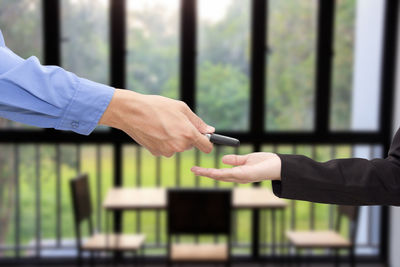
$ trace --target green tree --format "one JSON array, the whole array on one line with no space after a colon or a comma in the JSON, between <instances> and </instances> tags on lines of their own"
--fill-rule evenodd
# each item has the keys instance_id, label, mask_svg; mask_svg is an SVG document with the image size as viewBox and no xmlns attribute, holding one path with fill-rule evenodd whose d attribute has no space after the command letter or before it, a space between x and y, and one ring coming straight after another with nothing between
<instances>
[{"instance_id":1,"label":"green tree","mask_svg":"<svg viewBox=\"0 0 400 267\"><path fill-rule=\"evenodd\" d=\"M81 0L77 1L65 0L61 0L62 16L62 44L62 66L68 70L73 72L82 77L106 84L109 84L109 51L108 26L108 12L107 8L102 1L96 0Z\"/></svg>"},{"instance_id":2,"label":"green tree","mask_svg":"<svg viewBox=\"0 0 400 267\"><path fill-rule=\"evenodd\" d=\"M149 94L155 94L178 98L179 81L178 83L179 60L178 13L178 8L174 11L168 11L167 7L162 4L162 1L148 2L142 1L143 8L139 9L128 9L128 39L127 44L128 48L127 61L127 84L129 89L139 92Z\"/></svg>"},{"instance_id":3,"label":"green tree","mask_svg":"<svg viewBox=\"0 0 400 267\"><path fill-rule=\"evenodd\" d=\"M230 65L224 64L213 64L209 62L204 62L200 67L198 79L202 80L198 87L198 106L197 113L211 125L218 125L218 129L241 130L248 128L248 118L245 114L249 114L248 91L248 77L238 70Z\"/></svg>"},{"instance_id":4,"label":"green tree","mask_svg":"<svg viewBox=\"0 0 400 267\"><path fill-rule=\"evenodd\" d=\"M355 13L356 0L337 0L336 5L334 52L333 71L332 94L331 117L331 128L337 130L349 129L351 121L352 82L353 78L353 62L355 26Z\"/></svg>"},{"instance_id":5,"label":"green tree","mask_svg":"<svg viewBox=\"0 0 400 267\"><path fill-rule=\"evenodd\" d=\"M314 88L315 66L316 18L317 2L299 0L289 1L271 0L269 8L268 36L269 50L266 73L267 81L266 108L266 126L268 130L309 130L313 128Z\"/></svg>"},{"instance_id":6,"label":"green tree","mask_svg":"<svg viewBox=\"0 0 400 267\"><path fill-rule=\"evenodd\" d=\"M196 112L208 123L220 130L225 130L244 131L249 129L249 77L250 67L249 63L250 35L250 1L232 0L226 9L224 14L218 21L210 21L199 17L198 28L199 35L198 39L197 90L197 108Z\"/></svg>"}]
</instances>

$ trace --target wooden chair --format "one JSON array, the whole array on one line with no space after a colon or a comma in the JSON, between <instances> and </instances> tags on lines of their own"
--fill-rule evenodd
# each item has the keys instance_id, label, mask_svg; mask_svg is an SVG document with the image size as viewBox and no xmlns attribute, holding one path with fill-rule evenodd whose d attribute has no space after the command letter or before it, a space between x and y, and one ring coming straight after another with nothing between
<instances>
[{"instance_id":1,"label":"wooden chair","mask_svg":"<svg viewBox=\"0 0 400 267\"><path fill-rule=\"evenodd\" d=\"M339 254L340 249L349 249L349 258L351 266L355 266L354 247L357 227L359 208L356 206L338 206L337 213L337 219L335 229L335 231L287 231L287 237L291 245L295 247L297 251L304 249L318 248L323 249L335 249L335 266L339 265ZM345 238L340 235L341 224L341 220L343 216L347 217L350 222L350 239Z\"/></svg>"},{"instance_id":2,"label":"wooden chair","mask_svg":"<svg viewBox=\"0 0 400 267\"><path fill-rule=\"evenodd\" d=\"M91 255L91 264L93 264L93 252L108 251L123 251L137 252L142 246L146 237L141 234L132 235L116 234L107 234L95 233L92 220L92 210L88 177L86 173L74 179L70 180L70 186L72 195L75 229L78 252L78 259L80 266L82 262L82 251L89 251ZM90 236L86 240L85 242L82 242L81 225L84 221L88 221L88 228Z\"/></svg>"},{"instance_id":3,"label":"wooden chair","mask_svg":"<svg viewBox=\"0 0 400 267\"><path fill-rule=\"evenodd\" d=\"M201 189L172 189L168 191L167 230L168 254L168 265L174 262L185 263L224 263L228 266L230 265L231 207L232 200L230 190L211 189L207 190ZM189 235L197 236L201 234L206 235L224 235L228 238L226 243L213 243L209 244L199 243L172 243L172 236Z\"/></svg>"}]
</instances>

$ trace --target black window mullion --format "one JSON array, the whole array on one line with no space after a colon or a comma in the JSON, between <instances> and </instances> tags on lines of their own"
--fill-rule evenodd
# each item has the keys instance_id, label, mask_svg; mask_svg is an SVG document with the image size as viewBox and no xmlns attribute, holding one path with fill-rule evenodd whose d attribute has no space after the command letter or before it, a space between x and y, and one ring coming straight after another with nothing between
<instances>
[{"instance_id":1,"label":"black window mullion","mask_svg":"<svg viewBox=\"0 0 400 267\"><path fill-rule=\"evenodd\" d=\"M268 0L251 0L251 67L250 86L251 90L250 117L250 127L251 135L259 136L261 137L264 131L264 112L265 90L264 90L266 74L265 69L265 58L266 46L267 12ZM260 211L256 209L252 211L252 236L256 238L251 241L251 255L253 259L259 258L260 251L259 248L260 241L258 232L260 227ZM262 142L261 138L255 138L253 146L254 151L261 151ZM260 183L255 183L254 186L260 186Z\"/></svg>"},{"instance_id":2,"label":"black window mullion","mask_svg":"<svg viewBox=\"0 0 400 267\"><path fill-rule=\"evenodd\" d=\"M195 110L196 100L196 56L197 22L197 14L196 10L197 4L197 0L181 0L180 19L180 99L186 103L192 110Z\"/></svg>"},{"instance_id":3,"label":"black window mullion","mask_svg":"<svg viewBox=\"0 0 400 267\"><path fill-rule=\"evenodd\" d=\"M380 132L383 140L383 150L384 156L389 150L392 136L393 118L394 91L396 67L397 38L398 16L399 5L398 1L390 1L386 1L384 21L383 51L382 60L380 98ZM388 244L390 224L389 217L389 209L386 205L381 208L380 246L380 257L383 263L389 263L389 249Z\"/></svg>"},{"instance_id":4,"label":"black window mullion","mask_svg":"<svg viewBox=\"0 0 400 267\"><path fill-rule=\"evenodd\" d=\"M126 36L126 0L110 0L110 24L109 28L110 38L110 76L111 86L122 89L125 89L125 74L126 68L125 64L126 42L125 44ZM109 136L115 138L109 138L113 140L113 161L114 165L113 186L121 187L123 183L122 178L122 170L123 166L122 159L122 138L117 137L122 135L115 129L111 129ZM113 218L114 226L114 230L117 234L122 232L122 213L116 211ZM115 253L115 258L117 259L121 257L121 253Z\"/></svg>"},{"instance_id":5,"label":"black window mullion","mask_svg":"<svg viewBox=\"0 0 400 267\"><path fill-rule=\"evenodd\" d=\"M20 234L21 228L21 218L20 195L20 147L17 143L13 145L14 161L14 186L15 190L14 195L15 210L14 217L14 237L15 247L14 245L15 253L15 258L20 258L21 254L21 232Z\"/></svg>"},{"instance_id":6,"label":"black window mullion","mask_svg":"<svg viewBox=\"0 0 400 267\"><path fill-rule=\"evenodd\" d=\"M392 137L392 128L394 96L395 76L396 67L397 37L398 11L399 6L398 1L386 1L385 14L383 44L381 77L380 100L380 132L382 133L384 144L384 153L387 153L389 149Z\"/></svg>"},{"instance_id":7,"label":"black window mullion","mask_svg":"<svg viewBox=\"0 0 400 267\"><path fill-rule=\"evenodd\" d=\"M36 143L35 148L35 201L35 219L36 241L36 249L35 247L36 253L36 257L40 258L41 254L41 240L42 236L41 231L41 156L40 145Z\"/></svg>"},{"instance_id":8,"label":"black window mullion","mask_svg":"<svg viewBox=\"0 0 400 267\"><path fill-rule=\"evenodd\" d=\"M97 144L96 147L95 154L96 152L96 165L95 163L96 169L96 194L97 208L96 212L97 230L101 232L102 230L103 232L102 223L102 191L103 193L102 187L103 183L102 179L103 175L102 174L102 166L101 168L102 162L102 153L101 144ZM108 229L103 230L107 232Z\"/></svg>"},{"instance_id":9,"label":"black window mullion","mask_svg":"<svg viewBox=\"0 0 400 267\"><path fill-rule=\"evenodd\" d=\"M43 63L46 65L52 65L61 66L61 42L60 44L61 36L61 19L60 14L61 10L60 1L62 0L42 0L42 13L43 18L42 22L43 36ZM48 135L52 135L54 131L53 129L45 129L39 134ZM27 140L33 134L29 132L31 131L26 131ZM36 131L35 135L38 133Z\"/></svg>"},{"instance_id":10,"label":"black window mullion","mask_svg":"<svg viewBox=\"0 0 400 267\"><path fill-rule=\"evenodd\" d=\"M110 55L110 76L111 85L116 88L125 88L125 61L126 19L126 0L110 0L110 50L111 48ZM114 186L122 186L122 150L121 143L116 140L114 142ZM114 129L111 130L111 135L119 135L118 131Z\"/></svg>"},{"instance_id":11,"label":"black window mullion","mask_svg":"<svg viewBox=\"0 0 400 267\"><path fill-rule=\"evenodd\" d=\"M110 0L110 40L111 44L110 47L110 62L111 66L110 71L110 76L111 85L116 88L125 88L125 53L126 49L125 45L126 35L126 0Z\"/></svg>"},{"instance_id":12,"label":"black window mullion","mask_svg":"<svg viewBox=\"0 0 400 267\"><path fill-rule=\"evenodd\" d=\"M314 123L315 127L314 131L319 135L325 136L329 132L330 112L331 85L332 69L333 45L334 21L335 0L320 0L318 8L317 45L316 68L315 84L316 88L315 107L315 119Z\"/></svg>"},{"instance_id":13,"label":"black window mullion","mask_svg":"<svg viewBox=\"0 0 400 267\"><path fill-rule=\"evenodd\" d=\"M262 135L264 128L264 120L265 114L264 110L265 104L265 83L266 77L265 66L266 64L265 57L267 38L267 13L268 1L264 0L252 0L251 15L251 74L250 78L251 96L250 128L252 135ZM254 148L259 150L259 145Z\"/></svg>"},{"instance_id":14,"label":"black window mullion","mask_svg":"<svg viewBox=\"0 0 400 267\"><path fill-rule=\"evenodd\" d=\"M61 65L61 50L60 41L61 37L60 24L60 0L43 0L43 34L44 40L43 44L44 64L49 65Z\"/></svg>"},{"instance_id":15,"label":"black window mullion","mask_svg":"<svg viewBox=\"0 0 400 267\"><path fill-rule=\"evenodd\" d=\"M61 178L62 180L61 173L61 167L62 163L61 152L62 152L60 144L56 144L55 169L56 176L55 189L55 195L56 193L55 206L56 214L55 221L56 219L55 225L56 247L59 248L61 247L62 233L62 201Z\"/></svg>"}]
</instances>

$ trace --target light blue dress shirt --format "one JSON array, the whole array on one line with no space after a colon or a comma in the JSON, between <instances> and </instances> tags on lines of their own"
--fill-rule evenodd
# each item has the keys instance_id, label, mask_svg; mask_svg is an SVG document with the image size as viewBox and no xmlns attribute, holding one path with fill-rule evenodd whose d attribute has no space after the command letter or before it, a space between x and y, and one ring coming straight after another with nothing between
<instances>
[{"instance_id":1,"label":"light blue dress shirt","mask_svg":"<svg viewBox=\"0 0 400 267\"><path fill-rule=\"evenodd\" d=\"M44 128L54 128L60 130L71 130L77 133L87 135L94 130L112 98L115 90L114 88L79 77L74 74L56 66L43 66L36 57L31 57L25 60L18 56L6 47L1 31L0 32L0 117L27 124Z\"/></svg>"}]
</instances>

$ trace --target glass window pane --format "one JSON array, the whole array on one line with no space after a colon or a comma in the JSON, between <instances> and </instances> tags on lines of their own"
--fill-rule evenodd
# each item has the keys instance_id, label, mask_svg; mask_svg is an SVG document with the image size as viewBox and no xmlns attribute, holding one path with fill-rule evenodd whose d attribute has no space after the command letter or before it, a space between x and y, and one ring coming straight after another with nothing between
<instances>
[{"instance_id":1,"label":"glass window pane","mask_svg":"<svg viewBox=\"0 0 400 267\"><path fill-rule=\"evenodd\" d=\"M315 72L316 40L316 30L317 0L294 0L290 1L274 0L269 0L268 29L268 53L267 57L266 106L266 129L270 131L293 130L299 130L308 131L313 130L314 120L314 110L315 92L314 88Z\"/></svg>"},{"instance_id":2,"label":"glass window pane","mask_svg":"<svg viewBox=\"0 0 400 267\"><path fill-rule=\"evenodd\" d=\"M40 60L42 60L42 45L43 47L42 38L42 12L41 0L15 0L11 1L7 0L0 0L0 28L2 31L6 44L10 49L23 58L27 58L34 55ZM34 127L0 118L0 129L8 129L12 128L25 129L31 129Z\"/></svg>"},{"instance_id":3,"label":"glass window pane","mask_svg":"<svg viewBox=\"0 0 400 267\"><path fill-rule=\"evenodd\" d=\"M109 26L108 15L108 1L104 0L62 0L62 63L63 67L73 72L82 77L105 84L109 84L109 45L108 30Z\"/></svg>"},{"instance_id":4,"label":"glass window pane","mask_svg":"<svg viewBox=\"0 0 400 267\"><path fill-rule=\"evenodd\" d=\"M1 29L7 46L14 52L23 58L27 58L33 55L37 57L41 60L42 58L42 11L41 0L15 0L11 1L7 0L0 0L0 29Z\"/></svg>"},{"instance_id":5,"label":"glass window pane","mask_svg":"<svg viewBox=\"0 0 400 267\"><path fill-rule=\"evenodd\" d=\"M127 58L127 68L126 83L129 89L142 93L162 95L174 98L179 98L179 9L179 0L155 0L151 1L143 0L129 0L127 4L127 49L128 53Z\"/></svg>"},{"instance_id":6,"label":"glass window pane","mask_svg":"<svg viewBox=\"0 0 400 267\"><path fill-rule=\"evenodd\" d=\"M377 0L336 0L335 21L333 70L330 127L333 130L378 130L380 78L384 7L385 1Z\"/></svg>"},{"instance_id":7,"label":"glass window pane","mask_svg":"<svg viewBox=\"0 0 400 267\"><path fill-rule=\"evenodd\" d=\"M249 129L249 59L250 55L249 51L250 47L250 1L238 0L225 0L221 1L205 0L200 0L198 3L198 41L197 78L197 113L209 124L217 128L217 130L233 130L242 131Z\"/></svg>"}]
</instances>

